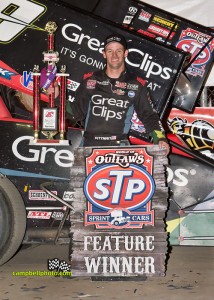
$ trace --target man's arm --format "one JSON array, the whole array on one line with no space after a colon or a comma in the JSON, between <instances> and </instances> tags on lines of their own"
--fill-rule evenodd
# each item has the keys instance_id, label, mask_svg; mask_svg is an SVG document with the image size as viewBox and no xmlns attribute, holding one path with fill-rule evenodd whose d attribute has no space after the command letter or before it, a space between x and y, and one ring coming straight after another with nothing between
<instances>
[{"instance_id":1,"label":"man's arm","mask_svg":"<svg viewBox=\"0 0 214 300\"><path fill-rule=\"evenodd\" d=\"M138 117L144 125L147 133L150 135L154 143L154 144L158 144L160 148L165 147L166 149L166 155L168 155L170 150L170 149L169 145L165 136L164 130L161 123L158 115L155 109L154 108L148 92L146 87L142 86L141 89L141 93L140 91L139 97L136 102L135 108L136 114L137 112Z\"/></svg>"}]
</instances>

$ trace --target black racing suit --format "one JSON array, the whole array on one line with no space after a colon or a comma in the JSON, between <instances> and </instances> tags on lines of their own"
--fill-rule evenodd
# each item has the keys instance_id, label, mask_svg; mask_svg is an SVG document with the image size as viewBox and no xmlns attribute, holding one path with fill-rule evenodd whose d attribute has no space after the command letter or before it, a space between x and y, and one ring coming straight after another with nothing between
<instances>
[{"instance_id":1,"label":"black racing suit","mask_svg":"<svg viewBox=\"0 0 214 300\"><path fill-rule=\"evenodd\" d=\"M83 143L84 146L112 146L117 145L120 141L124 140L128 141L128 134L131 124L131 120L134 110L136 111L138 117L144 125L148 134L155 130L162 131L162 128L159 120L159 116L153 108L145 85L146 81L139 77L134 76L127 70L124 71L119 78L115 79L110 78L106 75L105 70L102 70L84 75L84 79L77 91L74 102L70 103L73 117L76 121L85 120L84 142Z\"/></svg>"}]
</instances>

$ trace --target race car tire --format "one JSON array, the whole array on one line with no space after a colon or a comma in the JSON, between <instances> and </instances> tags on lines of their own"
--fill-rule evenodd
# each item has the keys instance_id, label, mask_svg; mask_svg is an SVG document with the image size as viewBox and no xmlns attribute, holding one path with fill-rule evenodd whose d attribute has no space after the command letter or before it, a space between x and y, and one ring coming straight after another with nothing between
<instances>
[{"instance_id":1,"label":"race car tire","mask_svg":"<svg viewBox=\"0 0 214 300\"><path fill-rule=\"evenodd\" d=\"M20 194L12 182L7 178L2 176L0 179L0 266L7 262L11 258L12 258L19 248L23 240L26 228L26 212L23 200Z\"/></svg>"}]
</instances>

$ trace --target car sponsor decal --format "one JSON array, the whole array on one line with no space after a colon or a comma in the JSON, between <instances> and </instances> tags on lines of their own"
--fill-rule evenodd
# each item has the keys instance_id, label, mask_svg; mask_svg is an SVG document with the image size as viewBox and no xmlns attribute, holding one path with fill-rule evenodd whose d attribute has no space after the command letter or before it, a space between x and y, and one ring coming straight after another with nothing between
<instances>
[{"instance_id":1,"label":"car sponsor decal","mask_svg":"<svg viewBox=\"0 0 214 300\"><path fill-rule=\"evenodd\" d=\"M29 211L27 217L27 218L34 219L50 219L52 212L40 211Z\"/></svg>"},{"instance_id":2,"label":"car sponsor decal","mask_svg":"<svg viewBox=\"0 0 214 300\"><path fill-rule=\"evenodd\" d=\"M208 35L198 31L191 28L187 28L187 29L182 31L180 38L176 46L178 48L188 52L191 54L191 59L192 63L190 67L187 69L186 73L192 75L196 77L198 76L203 77L205 74L205 67L211 59L214 46L213 38L212 37Z\"/></svg>"},{"instance_id":3,"label":"car sponsor decal","mask_svg":"<svg viewBox=\"0 0 214 300\"><path fill-rule=\"evenodd\" d=\"M42 190L29 190L28 194L29 200L39 200L52 201L56 201L56 199L55 199L48 194ZM50 192L54 194L57 195L57 191L52 191Z\"/></svg>"}]
</instances>

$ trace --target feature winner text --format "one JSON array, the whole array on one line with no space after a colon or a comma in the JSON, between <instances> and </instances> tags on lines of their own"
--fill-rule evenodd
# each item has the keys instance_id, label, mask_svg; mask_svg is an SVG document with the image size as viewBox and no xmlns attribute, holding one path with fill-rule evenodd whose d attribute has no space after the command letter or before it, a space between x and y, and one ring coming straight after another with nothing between
<instances>
[{"instance_id":1,"label":"feature winner text","mask_svg":"<svg viewBox=\"0 0 214 300\"><path fill-rule=\"evenodd\" d=\"M155 273L155 259L150 254L154 249L154 236L146 236L138 235L134 236L130 235L108 235L98 235L94 236L84 236L84 250L89 256L84 256L85 264L87 269L87 273L100 274L102 273L107 274L117 274L123 275L128 273L131 274L144 274ZM143 251L147 256L142 256L140 255Z\"/></svg>"}]
</instances>

